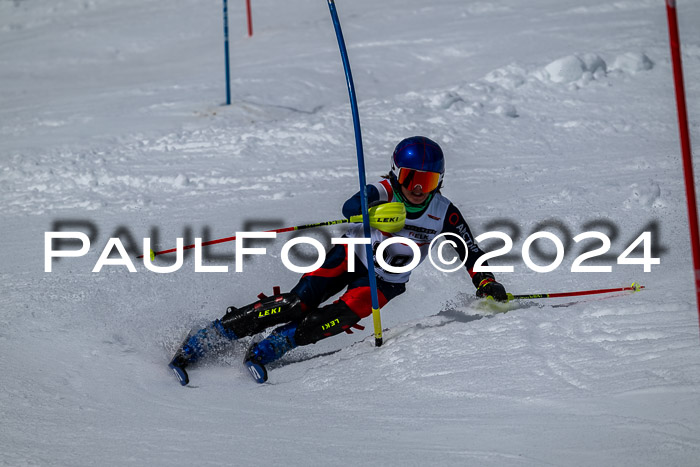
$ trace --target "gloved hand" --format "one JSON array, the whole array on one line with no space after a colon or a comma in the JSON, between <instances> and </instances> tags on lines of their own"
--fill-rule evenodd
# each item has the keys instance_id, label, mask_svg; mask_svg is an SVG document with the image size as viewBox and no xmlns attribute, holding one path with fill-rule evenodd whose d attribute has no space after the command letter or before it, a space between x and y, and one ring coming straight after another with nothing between
<instances>
[{"instance_id":1,"label":"gloved hand","mask_svg":"<svg viewBox=\"0 0 700 467\"><path fill-rule=\"evenodd\" d=\"M476 296L480 298L484 298L489 296L498 301L504 302L508 301L508 297L504 286L492 278L486 278L480 282L476 292Z\"/></svg>"}]
</instances>

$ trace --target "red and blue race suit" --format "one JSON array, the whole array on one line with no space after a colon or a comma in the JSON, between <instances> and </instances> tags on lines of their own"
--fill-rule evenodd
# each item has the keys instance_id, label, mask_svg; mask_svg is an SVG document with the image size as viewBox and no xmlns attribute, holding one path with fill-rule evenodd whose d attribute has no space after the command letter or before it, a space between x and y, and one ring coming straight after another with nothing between
<instances>
[{"instance_id":1,"label":"red and blue race suit","mask_svg":"<svg viewBox=\"0 0 700 467\"><path fill-rule=\"evenodd\" d=\"M291 292L299 296L305 308L314 309L326 300L347 287L347 291L338 299L346 305L360 318L367 317L371 312L371 300L367 267L366 248L356 245L354 253L360 261L355 261L355 272L348 271L348 245L336 245L328 252L326 260L320 268L304 275ZM398 236L414 241L420 250L420 263L427 257L430 245L434 238L444 233L451 233L459 236L464 242L455 241L456 251L462 261L466 258L465 267L476 288L485 278L493 278L493 274L484 272L474 273L473 268L477 259L484 254L476 243L468 225L459 210L444 196L436 192L427 206L420 212L408 213L404 227L401 231L391 234L371 228L371 239L374 251L384 239ZM381 268L375 261L379 306L383 307L387 302L405 291L405 283L409 280L410 272L392 273ZM410 263L413 259L413 250L405 244L393 243L384 250L383 258L388 265L399 267ZM367 186L368 205L396 201L394 190L388 179ZM361 213L360 192L344 202L343 215L348 217ZM349 228L346 237L364 237L362 224Z\"/></svg>"}]
</instances>

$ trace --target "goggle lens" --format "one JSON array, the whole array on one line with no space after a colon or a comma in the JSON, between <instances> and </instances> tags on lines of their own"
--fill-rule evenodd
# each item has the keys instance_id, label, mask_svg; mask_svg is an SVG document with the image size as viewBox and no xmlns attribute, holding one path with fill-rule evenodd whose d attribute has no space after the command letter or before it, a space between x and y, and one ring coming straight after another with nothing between
<instances>
[{"instance_id":1,"label":"goggle lens","mask_svg":"<svg viewBox=\"0 0 700 467\"><path fill-rule=\"evenodd\" d=\"M437 188L440 181L440 174L436 172L430 172L415 170L416 169L400 168L398 175L398 180L399 184L405 187L409 191L413 191L416 187L420 186L423 192L427 193L431 192Z\"/></svg>"}]
</instances>

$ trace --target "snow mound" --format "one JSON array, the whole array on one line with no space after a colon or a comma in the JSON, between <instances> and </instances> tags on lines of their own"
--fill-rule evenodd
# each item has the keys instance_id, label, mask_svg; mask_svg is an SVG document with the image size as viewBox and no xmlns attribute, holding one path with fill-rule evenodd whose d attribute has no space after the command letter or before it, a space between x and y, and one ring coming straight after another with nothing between
<instances>
[{"instance_id":1,"label":"snow mound","mask_svg":"<svg viewBox=\"0 0 700 467\"><path fill-rule=\"evenodd\" d=\"M437 108L445 110L452 108L461 108L464 106L465 102L461 95L453 91L445 91L433 96L428 99L429 105L433 108Z\"/></svg>"},{"instance_id":2,"label":"snow mound","mask_svg":"<svg viewBox=\"0 0 700 467\"><path fill-rule=\"evenodd\" d=\"M493 114L511 118L515 118L519 117L519 115L516 107L509 103L504 103L496 106L496 107L491 113Z\"/></svg>"},{"instance_id":3,"label":"snow mound","mask_svg":"<svg viewBox=\"0 0 700 467\"><path fill-rule=\"evenodd\" d=\"M488 73L484 78L486 82L498 85L508 90L513 90L521 86L526 83L527 72L522 68L516 65L512 64L505 67L499 68Z\"/></svg>"},{"instance_id":4,"label":"snow mound","mask_svg":"<svg viewBox=\"0 0 700 467\"><path fill-rule=\"evenodd\" d=\"M584 63L585 71L597 76L604 75L607 73L607 65L605 61L598 55L593 53L586 53L579 56L580 60Z\"/></svg>"},{"instance_id":5,"label":"snow mound","mask_svg":"<svg viewBox=\"0 0 700 467\"><path fill-rule=\"evenodd\" d=\"M642 71L652 70L654 63L649 58L648 56L643 53L628 52L621 55L617 56L610 69L621 71L630 74L635 74Z\"/></svg>"},{"instance_id":6,"label":"snow mound","mask_svg":"<svg viewBox=\"0 0 700 467\"><path fill-rule=\"evenodd\" d=\"M599 79L605 76L607 72L607 64L598 54L589 53L578 55L569 55L553 61L533 74L542 81L550 81L556 83L572 83L580 80L589 81L592 79Z\"/></svg>"}]
</instances>

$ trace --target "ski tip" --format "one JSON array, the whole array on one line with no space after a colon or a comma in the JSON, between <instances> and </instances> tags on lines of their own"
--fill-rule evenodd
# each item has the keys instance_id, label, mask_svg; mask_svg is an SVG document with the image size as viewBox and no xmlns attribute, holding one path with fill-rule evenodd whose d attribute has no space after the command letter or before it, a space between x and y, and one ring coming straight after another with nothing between
<instances>
[{"instance_id":1,"label":"ski tip","mask_svg":"<svg viewBox=\"0 0 700 467\"><path fill-rule=\"evenodd\" d=\"M267 370L263 365L250 361L244 361L245 364L249 372L252 377L257 383L261 384L267 381L268 377Z\"/></svg>"},{"instance_id":2,"label":"ski tip","mask_svg":"<svg viewBox=\"0 0 700 467\"><path fill-rule=\"evenodd\" d=\"M175 374L179 381L182 386L186 386L189 382L188 374L187 373L184 368L181 367L174 364L175 363L170 363L168 366L173 372Z\"/></svg>"}]
</instances>

